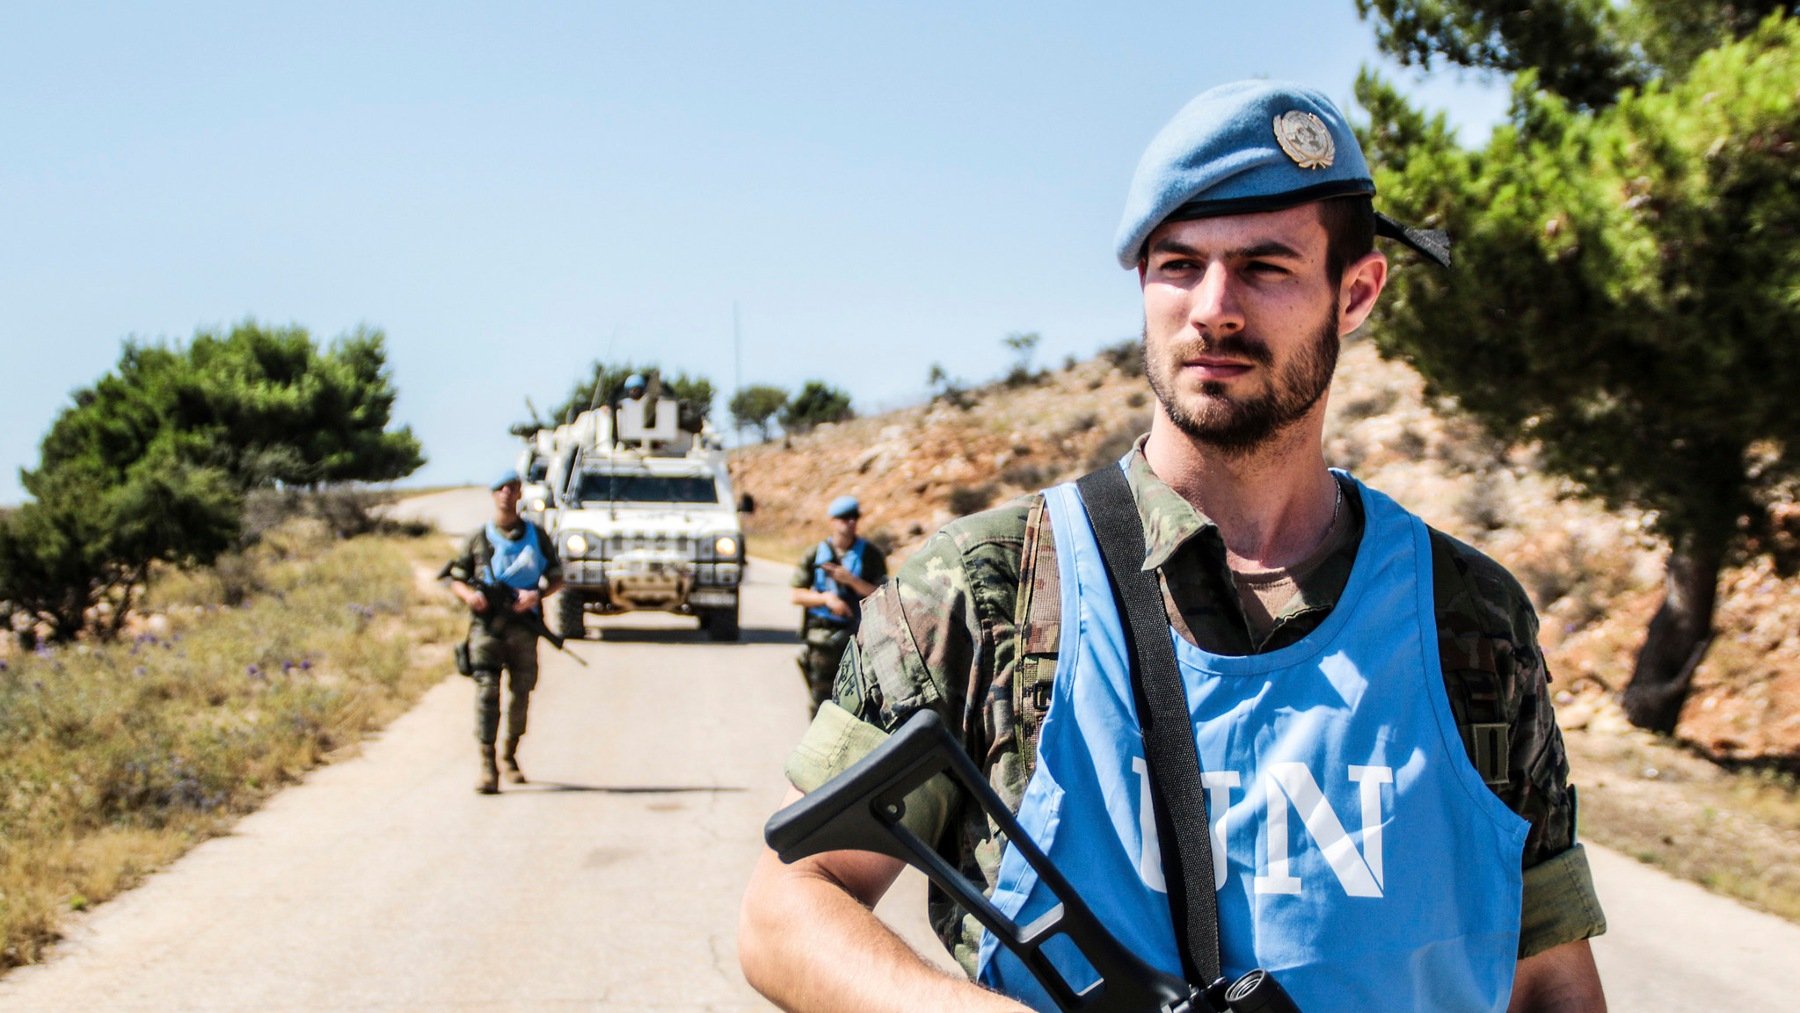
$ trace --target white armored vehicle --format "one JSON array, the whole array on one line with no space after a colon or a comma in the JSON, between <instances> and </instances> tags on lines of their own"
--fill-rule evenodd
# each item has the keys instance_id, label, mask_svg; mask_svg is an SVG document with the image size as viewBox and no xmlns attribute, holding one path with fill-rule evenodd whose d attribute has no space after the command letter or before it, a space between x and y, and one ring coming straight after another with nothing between
<instances>
[{"instance_id":1,"label":"white armored vehicle","mask_svg":"<svg viewBox=\"0 0 1800 1013\"><path fill-rule=\"evenodd\" d=\"M701 627L713 640L739 640L739 591L746 555L737 508L722 452L704 428L697 434L679 429L677 403L665 398L625 400L614 409L598 407L555 431L545 477L554 497L542 510L543 525L551 534L561 554L565 586L552 600L558 633L573 640L584 635L586 614L658 611L699 617Z\"/></svg>"}]
</instances>

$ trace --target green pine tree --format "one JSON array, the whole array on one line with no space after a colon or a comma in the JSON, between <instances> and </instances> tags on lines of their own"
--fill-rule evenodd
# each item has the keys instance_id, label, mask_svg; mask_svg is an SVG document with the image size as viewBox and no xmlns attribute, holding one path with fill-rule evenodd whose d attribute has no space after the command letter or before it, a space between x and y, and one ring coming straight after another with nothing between
<instances>
[{"instance_id":1,"label":"green pine tree","mask_svg":"<svg viewBox=\"0 0 1800 1013\"><path fill-rule=\"evenodd\" d=\"M1376 18L1383 47L1422 66L1434 58L1513 76L1511 118L1480 149L1459 148L1442 117L1428 118L1367 71L1357 83L1357 96L1372 117L1364 136L1385 211L1403 220L1449 230L1455 242L1455 270L1398 270L1370 333L1383 352L1413 362L1436 394L1448 395L1503 439L1536 442L1544 464L1612 504L1647 509L1670 546L1666 599L1652 621L1623 702L1633 723L1664 732L1674 729L1693 670L1709 643L1720 568L1764 519L1759 491L1798 477L1792 448L1800 443L1800 193L1800 27L1781 4L1740 4L1704 16L1673 0L1627 4L1582 0L1530 5L1450 0L1358 0ZM1758 26L1745 11L1778 11Z\"/></svg>"}]
</instances>

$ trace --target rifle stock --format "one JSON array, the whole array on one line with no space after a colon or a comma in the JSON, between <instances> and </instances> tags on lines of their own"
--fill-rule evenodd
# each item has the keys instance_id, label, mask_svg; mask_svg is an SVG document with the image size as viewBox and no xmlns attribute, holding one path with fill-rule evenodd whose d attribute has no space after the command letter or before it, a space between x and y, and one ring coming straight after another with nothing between
<instances>
[{"instance_id":1,"label":"rifle stock","mask_svg":"<svg viewBox=\"0 0 1800 1013\"><path fill-rule=\"evenodd\" d=\"M765 840L784 862L833 850L861 850L883 854L915 866L973 916L1026 965L1062 1010L1089 1013L1201 1013L1210 1009L1235 1013L1298 1013L1275 980L1259 969L1233 982L1222 979L1204 992L1149 965L1118 942L1027 834L933 710L914 714L880 746L836 778L777 813L765 825ZM1061 903L1028 926L1016 925L928 844L903 824L907 795L941 773L952 777L983 809ZM1052 965L1042 946L1059 935L1073 942L1100 978L1078 993Z\"/></svg>"}]
</instances>

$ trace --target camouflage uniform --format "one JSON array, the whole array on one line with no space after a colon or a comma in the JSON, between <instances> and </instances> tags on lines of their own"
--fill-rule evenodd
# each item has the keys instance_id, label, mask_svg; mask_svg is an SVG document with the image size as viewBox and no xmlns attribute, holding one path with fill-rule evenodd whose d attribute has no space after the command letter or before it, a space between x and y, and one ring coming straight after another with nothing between
<instances>
[{"instance_id":1,"label":"camouflage uniform","mask_svg":"<svg viewBox=\"0 0 1800 1013\"><path fill-rule=\"evenodd\" d=\"M800 634L802 645L797 661L808 687L813 713L825 701L831 699L835 677L847 648L857 629L860 612L842 624L823 622L803 609ZM879 586L888 576L885 556L880 549L865 541L861 578ZM810 588L814 586L815 548L801 558L790 581L793 588Z\"/></svg>"},{"instance_id":2,"label":"camouflage uniform","mask_svg":"<svg viewBox=\"0 0 1800 1013\"><path fill-rule=\"evenodd\" d=\"M530 694L536 686L538 672L536 635L506 614L472 613L467 639L470 662L476 684L476 736L482 746L493 746L497 740L500 715L500 673L503 668L507 675L508 702L506 707L508 756L526 730ZM444 576L472 585L487 573L492 550L483 527L469 536L460 553L445 569ZM552 537L540 528L538 532L538 544L546 559L545 583L561 575L561 563ZM501 530L511 540L522 536L524 520L519 526Z\"/></svg>"},{"instance_id":3,"label":"camouflage uniform","mask_svg":"<svg viewBox=\"0 0 1800 1013\"><path fill-rule=\"evenodd\" d=\"M1041 493L947 525L907 562L895 579L865 600L862 627L836 678L833 704L824 707L787 763L787 776L798 788L809 792L865 754L912 713L927 706L941 712L1001 797L1016 811L1022 800L1057 663L1060 607L1053 535ZM1519 957L1605 931L1583 850L1574 840L1575 800L1560 732L1555 724L1533 608L1514 578L1478 551L1434 530L1431 535L1435 605L1445 686L1472 760L1501 800L1531 824L1522 857L1525 879ZM1139 441L1127 474L1144 526L1148 565L1158 569L1171 622L1181 635L1212 653L1244 654L1271 651L1306 637L1329 614L1348 578L1361 537L1362 505L1346 490L1355 532L1345 545L1306 576L1259 643L1242 614L1218 529L1150 471ZM909 798L907 824L991 893L1005 841L981 811L942 777ZM972 976L982 930L976 921L934 889L930 904L933 924L944 943Z\"/></svg>"}]
</instances>

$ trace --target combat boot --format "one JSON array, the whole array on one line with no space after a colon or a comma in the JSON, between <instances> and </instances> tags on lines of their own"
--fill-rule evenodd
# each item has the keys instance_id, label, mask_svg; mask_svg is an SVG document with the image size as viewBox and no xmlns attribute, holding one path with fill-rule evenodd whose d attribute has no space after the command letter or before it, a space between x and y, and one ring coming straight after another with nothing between
<instances>
[{"instance_id":1,"label":"combat boot","mask_svg":"<svg viewBox=\"0 0 1800 1013\"><path fill-rule=\"evenodd\" d=\"M516 755L519 741L516 737L507 740L502 757L506 779L509 783L518 784L524 784L528 781L518 765Z\"/></svg>"},{"instance_id":2,"label":"combat boot","mask_svg":"<svg viewBox=\"0 0 1800 1013\"><path fill-rule=\"evenodd\" d=\"M491 745L483 745L481 749L482 763L482 775L476 786L477 792L483 794L495 794L499 792L498 773L496 762L495 747Z\"/></svg>"}]
</instances>

